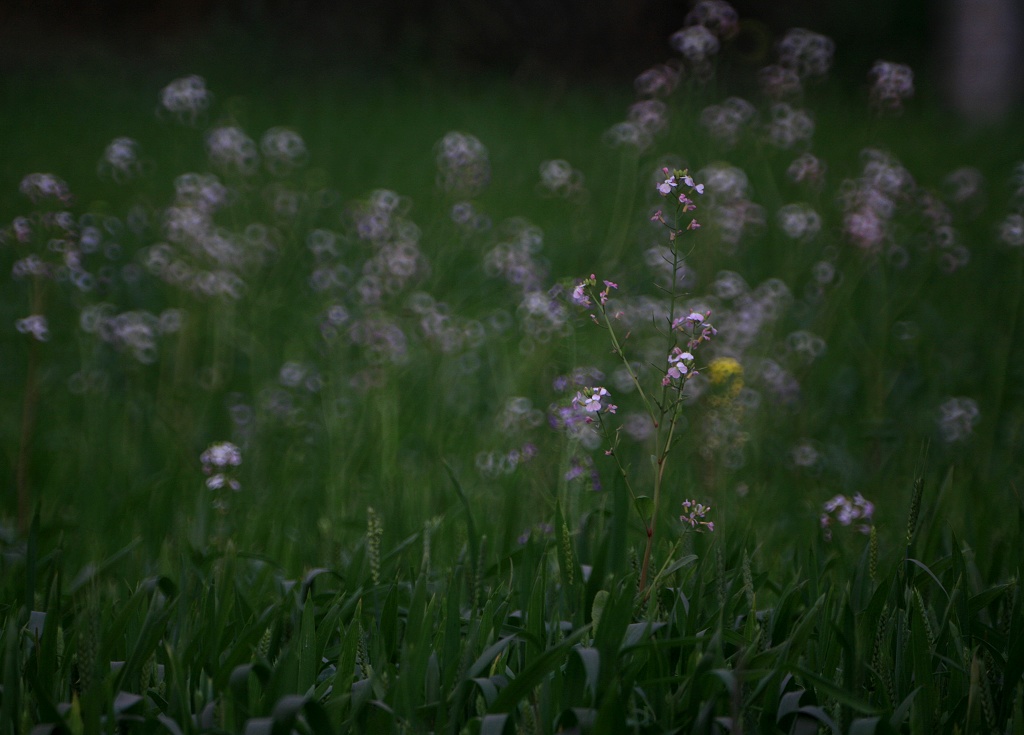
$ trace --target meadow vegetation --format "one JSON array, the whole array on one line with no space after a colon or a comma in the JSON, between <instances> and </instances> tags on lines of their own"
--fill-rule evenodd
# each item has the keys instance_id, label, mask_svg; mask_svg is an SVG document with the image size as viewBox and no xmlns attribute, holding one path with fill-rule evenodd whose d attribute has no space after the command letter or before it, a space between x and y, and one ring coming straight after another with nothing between
<instances>
[{"instance_id":1,"label":"meadow vegetation","mask_svg":"<svg viewBox=\"0 0 1024 735\"><path fill-rule=\"evenodd\" d=\"M0 165L0 473L5 491L0 536L0 733L667 732L1024 733L1024 610L1019 581L1024 523L1021 462L1024 256L1024 143L1011 126L982 135L958 129L904 65L879 61L854 89L829 81L832 41L805 29L787 32L758 67L729 54L737 19L725 2L704 0L670 42L671 58L637 75L634 90L576 89L480 78L352 79L219 88L216 68L118 87L87 71L46 85L29 73L3 80L5 160Z\"/></svg>"}]
</instances>

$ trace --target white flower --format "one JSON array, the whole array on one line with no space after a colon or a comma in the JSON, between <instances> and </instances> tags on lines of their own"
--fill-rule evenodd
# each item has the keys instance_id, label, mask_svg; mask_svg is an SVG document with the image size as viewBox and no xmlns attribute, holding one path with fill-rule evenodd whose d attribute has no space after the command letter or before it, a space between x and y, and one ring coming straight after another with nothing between
<instances>
[{"instance_id":1,"label":"white flower","mask_svg":"<svg viewBox=\"0 0 1024 735\"><path fill-rule=\"evenodd\" d=\"M203 452L200 459L205 467L216 467L239 466L242 461L240 449L234 444L230 442L220 442L211 445L208 449Z\"/></svg>"}]
</instances>

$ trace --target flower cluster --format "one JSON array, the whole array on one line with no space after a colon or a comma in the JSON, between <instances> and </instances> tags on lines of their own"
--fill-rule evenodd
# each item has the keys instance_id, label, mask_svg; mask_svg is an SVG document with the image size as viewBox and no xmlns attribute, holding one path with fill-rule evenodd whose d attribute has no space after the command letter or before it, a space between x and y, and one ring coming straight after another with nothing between
<instances>
[{"instance_id":1,"label":"flower cluster","mask_svg":"<svg viewBox=\"0 0 1024 735\"><path fill-rule=\"evenodd\" d=\"M491 170L487 148L475 136L461 132L453 131L448 133L436 144L437 182L438 186L447 192L466 197L472 197L481 193L490 182Z\"/></svg>"},{"instance_id":2,"label":"flower cluster","mask_svg":"<svg viewBox=\"0 0 1024 735\"><path fill-rule=\"evenodd\" d=\"M694 350L701 344L709 341L719 332L711 323L706 321L710 317L711 311L702 312L692 311L685 316L674 319L671 326L673 331L679 331L688 337L687 346L690 351Z\"/></svg>"},{"instance_id":3,"label":"flower cluster","mask_svg":"<svg viewBox=\"0 0 1024 735\"><path fill-rule=\"evenodd\" d=\"M906 65L880 60L875 63L870 72L870 77L872 81L871 94L871 103L880 110L899 111L902 107L903 101L913 96L914 92L913 75L912 69Z\"/></svg>"},{"instance_id":4,"label":"flower cluster","mask_svg":"<svg viewBox=\"0 0 1024 735\"><path fill-rule=\"evenodd\" d=\"M168 112L180 122L190 124L195 124L203 112L208 108L212 101L212 94L207 90L205 81L201 76L191 75L173 81L160 92L160 102L162 111Z\"/></svg>"},{"instance_id":5,"label":"flower cluster","mask_svg":"<svg viewBox=\"0 0 1024 735\"><path fill-rule=\"evenodd\" d=\"M241 128L234 126L227 126L211 130L206 137L207 153L212 164L223 171L231 173L237 173L244 176L253 174L257 171L260 161L256 144Z\"/></svg>"},{"instance_id":6,"label":"flower cluster","mask_svg":"<svg viewBox=\"0 0 1024 735\"><path fill-rule=\"evenodd\" d=\"M779 62L783 67L794 70L801 79L811 77L821 77L826 75L832 64L835 50L835 43L824 35L800 28L795 28L788 31L778 45Z\"/></svg>"},{"instance_id":7,"label":"flower cluster","mask_svg":"<svg viewBox=\"0 0 1024 735\"><path fill-rule=\"evenodd\" d=\"M753 104L739 97L730 97L719 105L710 105L701 112L700 120L710 136L729 147L735 146L738 142L743 131L757 119L757 111Z\"/></svg>"},{"instance_id":8,"label":"flower cluster","mask_svg":"<svg viewBox=\"0 0 1024 735\"><path fill-rule=\"evenodd\" d=\"M34 204L38 204L50 200L59 205L67 206L74 200L66 182L53 174L45 173L34 173L23 177L19 187L21 193L28 197Z\"/></svg>"},{"instance_id":9,"label":"flower cluster","mask_svg":"<svg viewBox=\"0 0 1024 735\"><path fill-rule=\"evenodd\" d=\"M693 179L686 170L670 172L668 168L662 168L663 172L666 176L665 180L657 186L658 192L663 196L674 194L680 183L699 194L704 194L704 185L695 183ZM689 211L695 207L690 199L682 191L678 195L679 202L684 205L684 211Z\"/></svg>"},{"instance_id":10,"label":"flower cluster","mask_svg":"<svg viewBox=\"0 0 1024 735\"><path fill-rule=\"evenodd\" d=\"M581 409L588 414L609 413L615 414L618 407L610 402L611 398L610 394L604 387L598 386L586 387L582 390L577 392L572 401L572 405L577 408ZM586 417L588 422L592 421L592 418Z\"/></svg>"},{"instance_id":11,"label":"flower cluster","mask_svg":"<svg viewBox=\"0 0 1024 735\"><path fill-rule=\"evenodd\" d=\"M667 386L674 380L683 382L699 374L694 367L694 357L692 353L683 350L678 346L673 348L668 357L668 361L669 367L663 379L662 384Z\"/></svg>"},{"instance_id":12,"label":"flower cluster","mask_svg":"<svg viewBox=\"0 0 1024 735\"><path fill-rule=\"evenodd\" d=\"M17 320L15 325L18 332L24 334L30 334L35 340L44 342L49 340L50 335L47 318L43 315L34 314Z\"/></svg>"},{"instance_id":13,"label":"flower cluster","mask_svg":"<svg viewBox=\"0 0 1024 735\"><path fill-rule=\"evenodd\" d=\"M584 308L591 308L593 304L591 297L591 293L592 289L596 288L597 282L596 275L591 273L590 277L582 280L575 285L570 295L570 300L575 304ZM614 282L607 280L603 280L604 289L597 293L596 297L599 303L603 306L607 304L612 289L617 289L618 285Z\"/></svg>"},{"instance_id":14,"label":"flower cluster","mask_svg":"<svg viewBox=\"0 0 1024 735\"><path fill-rule=\"evenodd\" d=\"M980 411L976 401L967 397L951 397L942 403L938 408L937 425L943 441L948 444L964 441L973 433L974 428L980 420Z\"/></svg>"},{"instance_id":15,"label":"flower cluster","mask_svg":"<svg viewBox=\"0 0 1024 735\"><path fill-rule=\"evenodd\" d=\"M874 509L874 505L857 492L852 499L842 494L838 494L824 503L822 513L820 517L820 524L827 540L831 540L831 526L836 523L845 526L855 526L856 530L865 534L870 533Z\"/></svg>"},{"instance_id":16,"label":"flower cluster","mask_svg":"<svg viewBox=\"0 0 1024 735\"><path fill-rule=\"evenodd\" d=\"M539 167L540 181L538 187L540 192L544 195L569 199L580 196L585 193L583 174L568 162L561 159L543 161Z\"/></svg>"},{"instance_id":17,"label":"flower cluster","mask_svg":"<svg viewBox=\"0 0 1024 735\"><path fill-rule=\"evenodd\" d=\"M226 488L238 492L242 486L236 476L236 468L240 466L242 462L241 452L238 446L230 442L217 442L209 446L200 456L203 473L208 476L205 482L206 487L214 492Z\"/></svg>"},{"instance_id":18,"label":"flower cluster","mask_svg":"<svg viewBox=\"0 0 1024 735\"><path fill-rule=\"evenodd\" d=\"M142 174L144 169L139 143L130 137L117 137L106 148L97 166L98 174L103 178L109 178L117 183L122 184L136 178Z\"/></svg>"},{"instance_id":19,"label":"flower cluster","mask_svg":"<svg viewBox=\"0 0 1024 735\"><path fill-rule=\"evenodd\" d=\"M691 529L698 531L706 530L712 532L714 531L714 522L703 520L711 510L711 506L705 506L697 501L688 499L681 502L683 513L679 517L680 521L685 524L689 525Z\"/></svg>"},{"instance_id":20,"label":"flower cluster","mask_svg":"<svg viewBox=\"0 0 1024 735\"><path fill-rule=\"evenodd\" d=\"M129 354L140 363L152 365L158 358L158 341L161 335L177 333L181 328L184 320L184 312L178 309L169 308L158 314L142 310L138 310L116 313L116 307L108 303L100 303L83 308L79 320L80 326L85 333L95 334L103 341L118 350Z\"/></svg>"},{"instance_id":21,"label":"flower cluster","mask_svg":"<svg viewBox=\"0 0 1024 735\"><path fill-rule=\"evenodd\" d=\"M282 127L275 127L266 131L260 140L260 149L263 155L266 168L275 175L284 175L290 173L304 164L308 158L308 153L305 142L298 133L290 129Z\"/></svg>"},{"instance_id":22,"label":"flower cluster","mask_svg":"<svg viewBox=\"0 0 1024 735\"><path fill-rule=\"evenodd\" d=\"M745 172L736 166L720 163L713 163L700 171L698 176L705 183L711 200L710 221L726 252L734 252L744 235L763 226L765 222L763 208L749 199L749 180Z\"/></svg>"}]
</instances>

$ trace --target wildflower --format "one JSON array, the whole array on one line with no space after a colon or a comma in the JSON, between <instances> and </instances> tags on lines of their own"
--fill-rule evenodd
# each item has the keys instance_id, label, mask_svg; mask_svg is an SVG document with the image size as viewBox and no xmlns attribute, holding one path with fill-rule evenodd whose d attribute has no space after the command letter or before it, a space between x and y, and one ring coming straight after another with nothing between
<instances>
[{"instance_id":1,"label":"wildflower","mask_svg":"<svg viewBox=\"0 0 1024 735\"><path fill-rule=\"evenodd\" d=\"M588 282L585 280L577 284L572 291L571 298L572 302L584 308L590 308L592 303L586 291Z\"/></svg>"},{"instance_id":2,"label":"wildflower","mask_svg":"<svg viewBox=\"0 0 1024 735\"><path fill-rule=\"evenodd\" d=\"M758 78L762 91L769 97L777 101L789 97L798 97L802 91L801 79L795 70L779 65L771 65L763 68L758 72Z\"/></svg>"},{"instance_id":3,"label":"wildflower","mask_svg":"<svg viewBox=\"0 0 1024 735\"><path fill-rule=\"evenodd\" d=\"M650 138L664 130L668 125L668 108L661 100L647 99L631 105L628 111L628 122L634 125L645 135Z\"/></svg>"},{"instance_id":4,"label":"wildflower","mask_svg":"<svg viewBox=\"0 0 1024 735\"><path fill-rule=\"evenodd\" d=\"M260 147L263 153L266 167L274 174L282 174L287 173L302 165L307 159L308 155L305 143L301 136L293 130L281 127L276 127L268 130L261 138Z\"/></svg>"},{"instance_id":5,"label":"wildflower","mask_svg":"<svg viewBox=\"0 0 1024 735\"><path fill-rule=\"evenodd\" d=\"M702 504L694 500L684 500L682 503L683 514L679 517L681 522L689 525L693 530L700 531L706 529L712 533L714 530L714 522L703 520L710 511L711 507Z\"/></svg>"},{"instance_id":6,"label":"wildflower","mask_svg":"<svg viewBox=\"0 0 1024 735\"><path fill-rule=\"evenodd\" d=\"M723 385L738 378L742 380L743 369L739 362L733 358L729 357L719 357L712 361L708 367L709 378L712 385Z\"/></svg>"},{"instance_id":7,"label":"wildflower","mask_svg":"<svg viewBox=\"0 0 1024 735\"><path fill-rule=\"evenodd\" d=\"M668 385L671 379L680 380L685 380L697 374L693 367L694 357L692 353L684 351L676 345L668 357L669 367L663 380L663 385Z\"/></svg>"},{"instance_id":8,"label":"wildflower","mask_svg":"<svg viewBox=\"0 0 1024 735\"><path fill-rule=\"evenodd\" d=\"M943 440L947 443L953 443L965 440L970 436L974 428L980 419L980 412L977 402L967 397L951 397L939 406L937 421L938 427Z\"/></svg>"},{"instance_id":9,"label":"wildflower","mask_svg":"<svg viewBox=\"0 0 1024 735\"><path fill-rule=\"evenodd\" d=\"M822 223L820 215L807 205L799 203L784 205L777 213L777 217L780 227L787 236L796 240L810 240L820 231Z\"/></svg>"},{"instance_id":10,"label":"wildflower","mask_svg":"<svg viewBox=\"0 0 1024 735\"><path fill-rule=\"evenodd\" d=\"M18 332L25 334L31 334L35 340L43 342L48 341L50 336L47 318L43 315L39 315L35 314L16 321L15 325Z\"/></svg>"},{"instance_id":11,"label":"wildflower","mask_svg":"<svg viewBox=\"0 0 1024 735\"><path fill-rule=\"evenodd\" d=\"M798 143L810 141L814 133L815 125L810 113L802 109L795 108L784 102L778 102L771 107L771 121L768 127L768 139L771 144L781 149L789 149Z\"/></svg>"},{"instance_id":12,"label":"wildflower","mask_svg":"<svg viewBox=\"0 0 1024 735\"><path fill-rule=\"evenodd\" d=\"M616 413L617 409L616 405L610 403L610 394L604 387L599 386L587 387L578 392L572 400L573 407L581 408L588 413L597 413L603 411L606 413ZM587 418L588 422L592 419Z\"/></svg>"},{"instance_id":13,"label":"wildflower","mask_svg":"<svg viewBox=\"0 0 1024 735\"><path fill-rule=\"evenodd\" d=\"M720 42L713 32L703 25L692 25L678 31L671 36L670 41L672 47L692 63L701 63L717 53L720 48Z\"/></svg>"},{"instance_id":14,"label":"wildflower","mask_svg":"<svg viewBox=\"0 0 1024 735\"><path fill-rule=\"evenodd\" d=\"M603 305L608 304L607 303L611 289L617 289L619 286L615 283L608 280L604 280L605 288L600 292L599 297L600 303Z\"/></svg>"},{"instance_id":15,"label":"wildflower","mask_svg":"<svg viewBox=\"0 0 1024 735\"><path fill-rule=\"evenodd\" d=\"M1024 246L1024 217L1020 214L1009 214L999 226L999 237L1002 242L1011 247L1019 247Z\"/></svg>"},{"instance_id":16,"label":"wildflower","mask_svg":"<svg viewBox=\"0 0 1024 735\"><path fill-rule=\"evenodd\" d=\"M871 92L871 101L876 108L897 111L902 107L903 101L913 96L914 92L913 79L913 71L909 66L880 60L875 63L871 70L870 75L873 82Z\"/></svg>"},{"instance_id":17,"label":"wildflower","mask_svg":"<svg viewBox=\"0 0 1024 735\"><path fill-rule=\"evenodd\" d=\"M693 179L689 175L684 172L681 178L684 184L694 190L699 194L704 194L704 184L696 184Z\"/></svg>"},{"instance_id":18,"label":"wildflower","mask_svg":"<svg viewBox=\"0 0 1024 735\"><path fill-rule=\"evenodd\" d=\"M59 204L69 204L73 198L67 183L55 175L46 173L34 173L23 177L18 189L34 203L38 204L48 199L52 199Z\"/></svg>"},{"instance_id":19,"label":"wildflower","mask_svg":"<svg viewBox=\"0 0 1024 735\"><path fill-rule=\"evenodd\" d=\"M787 174L791 180L797 183L807 183L819 189L824 183L824 179L828 166L820 159L810 153L803 153L794 160L787 169Z\"/></svg>"},{"instance_id":20,"label":"wildflower","mask_svg":"<svg viewBox=\"0 0 1024 735\"><path fill-rule=\"evenodd\" d=\"M698 24L706 27L721 38L730 38L739 32L739 19L736 11L731 4L723 0L699 0L691 11L686 16L686 25L693 25Z\"/></svg>"},{"instance_id":21,"label":"wildflower","mask_svg":"<svg viewBox=\"0 0 1024 735\"><path fill-rule=\"evenodd\" d=\"M139 144L134 139L126 137L117 137L106 148L98 166L98 173L102 176L108 176L118 183L123 183L138 176L142 171Z\"/></svg>"},{"instance_id":22,"label":"wildflower","mask_svg":"<svg viewBox=\"0 0 1024 735\"><path fill-rule=\"evenodd\" d=\"M200 115L210 104L212 100L212 95L206 88L204 79L196 74L174 80L162 90L160 96L161 107L176 116L180 122L188 122L194 124Z\"/></svg>"},{"instance_id":23,"label":"wildflower","mask_svg":"<svg viewBox=\"0 0 1024 735\"><path fill-rule=\"evenodd\" d=\"M241 484L233 475L233 468L240 466L242 459L240 449L234 444L230 442L220 442L210 445L200 456L203 472L209 476L205 483L209 490L217 490L226 487L238 492L241 488Z\"/></svg>"},{"instance_id":24,"label":"wildflower","mask_svg":"<svg viewBox=\"0 0 1024 735\"><path fill-rule=\"evenodd\" d=\"M707 372L710 384L717 389L718 394L715 398L714 403L729 403L738 397L743 389L744 385L742 365L735 359L731 357L717 357L708 365Z\"/></svg>"},{"instance_id":25,"label":"wildflower","mask_svg":"<svg viewBox=\"0 0 1024 735\"><path fill-rule=\"evenodd\" d=\"M730 146L735 145L738 141L743 128L753 121L757 116L756 108L749 102L739 97L730 97L720 105L713 105L706 108L701 112L700 120L711 136Z\"/></svg>"},{"instance_id":26,"label":"wildflower","mask_svg":"<svg viewBox=\"0 0 1024 735\"><path fill-rule=\"evenodd\" d=\"M668 65L662 64L651 68L642 73L635 79L634 86L639 96L646 97L663 96L671 93L678 84L680 75L679 70Z\"/></svg>"},{"instance_id":27,"label":"wildflower","mask_svg":"<svg viewBox=\"0 0 1024 735\"><path fill-rule=\"evenodd\" d=\"M437 185L446 192L467 197L476 196L484 190L490 181L491 171L488 150L480 140L469 134L453 131L446 134L435 146L437 169Z\"/></svg>"},{"instance_id":28,"label":"wildflower","mask_svg":"<svg viewBox=\"0 0 1024 735\"><path fill-rule=\"evenodd\" d=\"M824 503L822 513L820 517L820 524L825 533L826 540L831 540L831 526L837 522L843 526L850 526L856 524L856 530L864 534L870 534L874 507L873 503L865 499L862 494L856 493L852 499L840 493Z\"/></svg>"},{"instance_id":29,"label":"wildflower","mask_svg":"<svg viewBox=\"0 0 1024 735\"><path fill-rule=\"evenodd\" d=\"M802 28L794 28L787 32L778 47L780 64L785 68L792 69L802 78L825 75L831 66L835 49L834 41L825 36Z\"/></svg>"},{"instance_id":30,"label":"wildflower","mask_svg":"<svg viewBox=\"0 0 1024 735\"><path fill-rule=\"evenodd\" d=\"M603 138L606 143L613 147L629 147L644 151L651 143L651 136L639 125L631 121L622 121L614 125L605 132Z\"/></svg>"},{"instance_id":31,"label":"wildflower","mask_svg":"<svg viewBox=\"0 0 1024 735\"><path fill-rule=\"evenodd\" d=\"M697 325L701 324L704 320L705 316L697 312L692 312L685 317L678 318L672 323L672 328L682 331L693 332Z\"/></svg>"},{"instance_id":32,"label":"wildflower","mask_svg":"<svg viewBox=\"0 0 1024 735\"><path fill-rule=\"evenodd\" d=\"M557 159L543 162L540 166L540 188L545 194L563 197L568 197L582 190L584 178L582 173L576 170L565 160Z\"/></svg>"},{"instance_id":33,"label":"wildflower","mask_svg":"<svg viewBox=\"0 0 1024 735\"><path fill-rule=\"evenodd\" d=\"M214 165L226 170L236 171L244 175L249 175L255 172L259 162L259 157L256 144L241 128L230 126L213 129L206 137L206 145L209 158Z\"/></svg>"}]
</instances>

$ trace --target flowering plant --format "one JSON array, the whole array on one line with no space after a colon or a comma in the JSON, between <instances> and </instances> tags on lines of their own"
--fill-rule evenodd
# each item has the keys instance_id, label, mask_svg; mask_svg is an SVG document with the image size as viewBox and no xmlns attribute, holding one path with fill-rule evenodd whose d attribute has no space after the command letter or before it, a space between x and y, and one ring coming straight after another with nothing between
<instances>
[{"instance_id":1,"label":"flowering plant","mask_svg":"<svg viewBox=\"0 0 1024 735\"><path fill-rule=\"evenodd\" d=\"M614 460L645 530L646 544L640 571L639 591L644 596L647 592L651 555L662 499L667 458L679 439L678 429L683 409L686 383L697 375L695 352L718 333L709 320L710 312L690 311L682 307L680 294L670 289L668 310L663 327L659 329L668 343L665 366L657 369L663 375L657 386L645 388L639 378L635 364L627 356L624 345L629 336L620 337L617 325L619 314L610 300L611 292L619 287L616 283L606 280L599 282L593 274L575 285L571 295L573 303L593 311L590 316L594 323L606 330L612 345L612 352L619 357L642 402L653 430L654 444L652 463L654 471L652 496L637 494L629 470L618 454L619 433L606 425L606 416L617 411L606 387L597 386L584 389L572 401L574 407L583 411L587 422L596 422L608 445L605 454ZM688 214L697 208L691 197L703 194L704 186L695 182L686 170L670 171L664 168L665 179L657 185L657 193L673 203L673 211L667 216L659 209L650 219L663 225L668 231L670 265L674 273L681 267L683 258L677 244L683 232L697 230L700 224ZM714 531L714 522L703 520L711 508L693 500L684 500L680 521L694 531Z\"/></svg>"}]
</instances>

